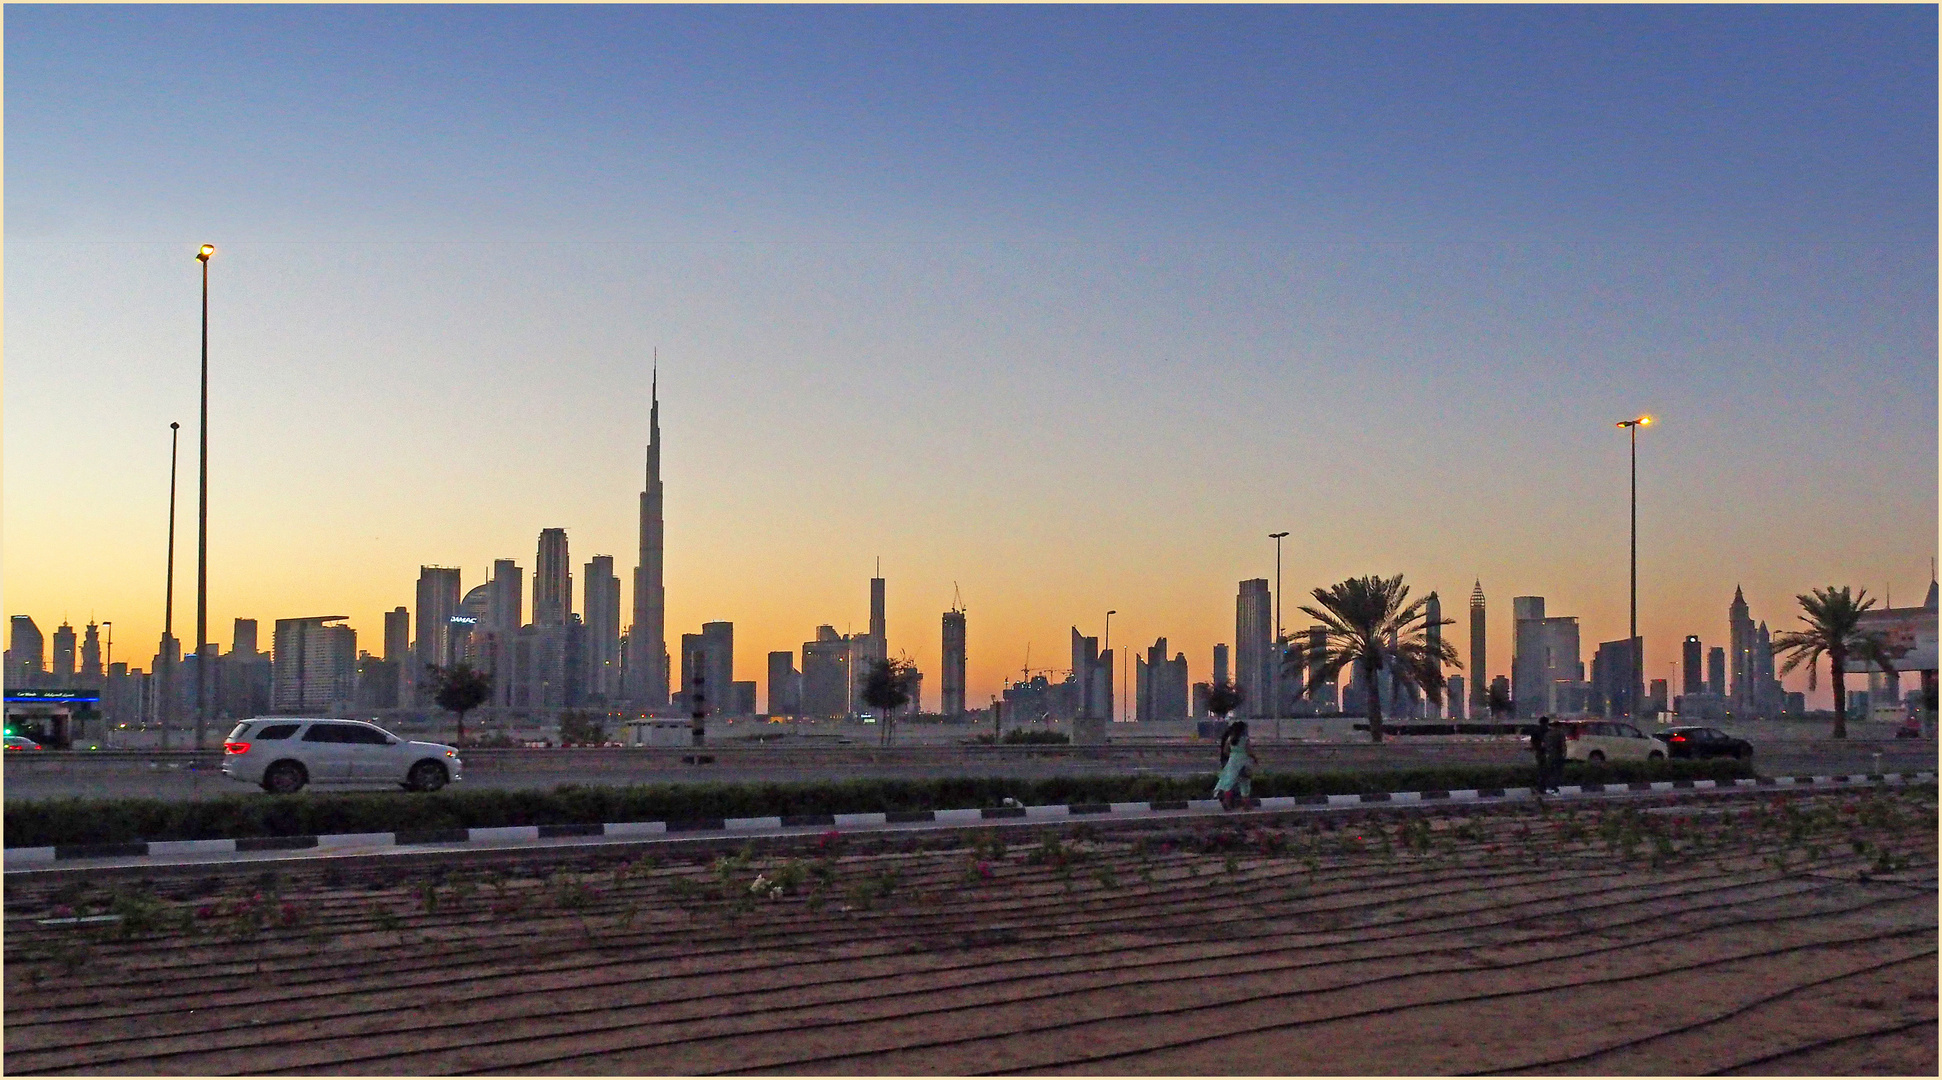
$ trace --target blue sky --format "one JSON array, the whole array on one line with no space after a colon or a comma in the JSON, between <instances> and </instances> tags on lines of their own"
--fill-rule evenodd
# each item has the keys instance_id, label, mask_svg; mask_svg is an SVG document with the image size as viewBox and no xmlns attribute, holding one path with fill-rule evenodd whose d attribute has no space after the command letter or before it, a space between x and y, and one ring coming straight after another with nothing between
<instances>
[{"instance_id":1,"label":"blue sky","mask_svg":"<svg viewBox=\"0 0 1942 1080\"><path fill-rule=\"evenodd\" d=\"M958 580L973 605L973 699L1019 658L1112 606L1128 642L1167 635L1205 679L1207 647L1231 638L1234 581L1272 572L1265 532L1290 528L1289 597L1355 572L1401 572L1450 598L1480 575L1504 615L1497 655L1508 661L1508 597L1533 592L1584 618L1586 644L1623 636L1623 415L1664 414L1643 448L1642 614L1655 676L1685 632L1720 638L1733 583L1744 577L1758 617L1789 623L1792 594L1830 581L1920 589L1936 525L1936 11L1927 7L1151 8L115 7L16 7L6 10L6 586L10 611L159 623L162 498L156 432L194 419L195 243L214 242L212 618L349 612L375 648L378 609L408 602L418 564L530 560L539 528L568 526L577 563L598 550L631 567L646 353L661 348L668 434L670 632L735 618L741 666L862 614L862 578L882 553L914 657L934 669L936 618Z\"/></svg>"}]
</instances>

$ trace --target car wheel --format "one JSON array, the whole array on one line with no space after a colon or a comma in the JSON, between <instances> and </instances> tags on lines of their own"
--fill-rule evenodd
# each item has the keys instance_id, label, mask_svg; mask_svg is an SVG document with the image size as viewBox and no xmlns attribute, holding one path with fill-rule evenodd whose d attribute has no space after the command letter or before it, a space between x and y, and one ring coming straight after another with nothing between
<instances>
[{"instance_id":1,"label":"car wheel","mask_svg":"<svg viewBox=\"0 0 1942 1080\"><path fill-rule=\"evenodd\" d=\"M1648 761L1659 761L1664 760L1665 755L1657 750L1649 752L1648 757Z\"/></svg>"},{"instance_id":2,"label":"car wheel","mask_svg":"<svg viewBox=\"0 0 1942 1080\"><path fill-rule=\"evenodd\" d=\"M1600 750L1591 750L1587 756L1587 760L1591 762L1603 762L1605 759L1605 754Z\"/></svg>"},{"instance_id":3,"label":"car wheel","mask_svg":"<svg viewBox=\"0 0 1942 1080\"><path fill-rule=\"evenodd\" d=\"M432 761L424 761L416 764L410 769L407 779L407 787L411 790L425 792L437 791L448 783L448 773L442 764Z\"/></svg>"},{"instance_id":4,"label":"car wheel","mask_svg":"<svg viewBox=\"0 0 1942 1080\"><path fill-rule=\"evenodd\" d=\"M286 761L273 764L264 774L262 785L265 790L274 794L292 794L303 788L307 782L307 772L301 764Z\"/></svg>"}]
</instances>

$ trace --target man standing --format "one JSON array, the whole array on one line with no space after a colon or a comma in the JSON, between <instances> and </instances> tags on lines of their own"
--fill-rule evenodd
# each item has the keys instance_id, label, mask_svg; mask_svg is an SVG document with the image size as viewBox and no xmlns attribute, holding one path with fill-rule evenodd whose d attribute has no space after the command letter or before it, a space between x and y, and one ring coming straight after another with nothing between
<instances>
[{"instance_id":1,"label":"man standing","mask_svg":"<svg viewBox=\"0 0 1942 1080\"><path fill-rule=\"evenodd\" d=\"M1537 789L1539 794L1555 792L1554 772L1557 767L1552 755L1552 727L1549 715L1539 717L1535 731L1530 740L1537 767Z\"/></svg>"}]
</instances>

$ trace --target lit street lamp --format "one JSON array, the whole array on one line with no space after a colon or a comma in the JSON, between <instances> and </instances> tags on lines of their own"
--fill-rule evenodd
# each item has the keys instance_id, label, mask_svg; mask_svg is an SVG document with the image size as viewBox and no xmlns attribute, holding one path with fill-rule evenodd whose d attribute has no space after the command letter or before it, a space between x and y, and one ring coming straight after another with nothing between
<instances>
[{"instance_id":1,"label":"lit street lamp","mask_svg":"<svg viewBox=\"0 0 1942 1080\"><path fill-rule=\"evenodd\" d=\"M196 690L195 747L200 750L204 744L207 715L207 588L208 343L208 263L216 249L211 245L203 244L195 257L201 265L202 290L200 408L200 464L196 654L197 658Z\"/></svg>"},{"instance_id":2,"label":"lit street lamp","mask_svg":"<svg viewBox=\"0 0 1942 1080\"><path fill-rule=\"evenodd\" d=\"M1633 419L1617 422L1616 426L1628 430L1630 444L1630 606L1629 640L1633 651L1627 715L1635 719L1639 718L1642 695L1643 664L1642 643L1638 640L1637 617L1637 475L1636 434L1640 427L1650 426L1653 420L1648 414Z\"/></svg>"}]
</instances>

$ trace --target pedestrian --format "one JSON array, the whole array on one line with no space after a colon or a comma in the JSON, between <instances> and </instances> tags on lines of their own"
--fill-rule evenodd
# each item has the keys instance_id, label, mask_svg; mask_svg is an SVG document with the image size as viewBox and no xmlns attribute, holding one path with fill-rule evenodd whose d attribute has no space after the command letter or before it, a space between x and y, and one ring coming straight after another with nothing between
<instances>
[{"instance_id":1,"label":"pedestrian","mask_svg":"<svg viewBox=\"0 0 1942 1080\"><path fill-rule=\"evenodd\" d=\"M1546 734L1546 763L1549 769L1548 790L1553 794L1558 793L1562 778L1567 753L1566 746L1566 730L1564 725L1559 723L1551 723Z\"/></svg>"},{"instance_id":2,"label":"pedestrian","mask_svg":"<svg viewBox=\"0 0 1942 1080\"><path fill-rule=\"evenodd\" d=\"M1534 732L1530 738L1530 746L1535 758L1537 773L1536 789L1540 794L1551 792L1551 772L1549 762L1549 738L1551 726L1549 715L1544 715L1539 718Z\"/></svg>"},{"instance_id":3,"label":"pedestrian","mask_svg":"<svg viewBox=\"0 0 1942 1080\"><path fill-rule=\"evenodd\" d=\"M1244 721L1235 721L1223 736L1226 751L1221 772L1214 793L1225 809L1230 810L1246 805L1251 797L1251 765L1258 761L1249 746L1247 726Z\"/></svg>"}]
</instances>

